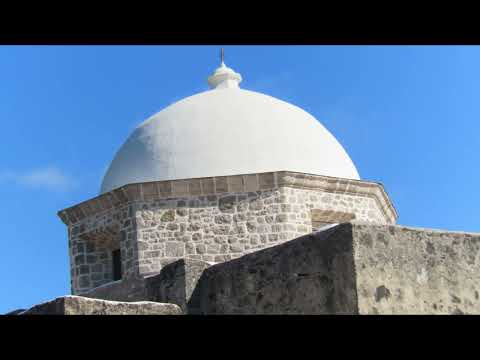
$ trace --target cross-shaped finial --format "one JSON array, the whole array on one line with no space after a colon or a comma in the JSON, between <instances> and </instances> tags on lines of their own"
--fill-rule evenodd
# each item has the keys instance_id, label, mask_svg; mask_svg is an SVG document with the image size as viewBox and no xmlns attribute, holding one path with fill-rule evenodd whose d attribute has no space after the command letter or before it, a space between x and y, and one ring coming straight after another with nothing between
<instances>
[{"instance_id":1,"label":"cross-shaped finial","mask_svg":"<svg viewBox=\"0 0 480 360\"><path fill-rule=\"evenodd\" d=\"M221 48L220 56L221 60L222 65L224 62L224 50L225 49Z\"/></svg>"}]
</instances>

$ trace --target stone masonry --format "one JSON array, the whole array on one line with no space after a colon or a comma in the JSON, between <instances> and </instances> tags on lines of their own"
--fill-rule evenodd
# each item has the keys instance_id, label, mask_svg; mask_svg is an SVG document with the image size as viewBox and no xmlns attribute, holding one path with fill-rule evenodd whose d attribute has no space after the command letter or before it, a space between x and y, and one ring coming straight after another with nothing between
<instances>
[{"instance_id":1,"label":"stone masonry","mask_svg":"<svg viewBox=\"0 0 480 360\"><path fill-rule=\"evenodd\" d=\"M157 273L165 266L179 259L187 258L214 263L224 262L263 248L270 247L309 233L319 224L341 222L345 219L376 224L395 224L397 215L381 184L369 182L287 172L268 173L132 184L124 186L72 207L59 212L60 218L68 225L71 266L72 294L80 294L113 281L112 262L112 250L121 249L122 278L141 276Z\"/></svg>"},{"instance_id":2,"label":"stone masonry","mask_svg":"<svg viewBox=\"0 0 480 360\"><path fill-rule=\"evenodd\" d=\"M83 296L123 301L147 301L178 304L186 314L429 314L480 314L480 234L443 231L391 225L357 223L332 225L310 234L224 262L213 265L199 260L181 259L163 268L160 273L135 280L122 280L95 289Z\"/></svg>"},{"instance_id":3,"label":"stone masonry","mask_svg":"<svg viewBox=\"0 0 480 360\"><path fill-rule=\"evenodd\" d=\"M442 231L399 226L345 223L227 262L212 266L205 270L197 285L198 295L201 299L201 313L206 314L480 314L480 234Z\"/></svg>"},{"instance_id":4,"label":"stone masonry","mask_svg":"<svg viewBox=\"0 0 480 360\"><path fill-rule=\"evenodd\" d=\"M18 313L18 315L182 315L183 313L180 307L174 304L144 301L138 302L121 302L87 298L78 296L65 296L40 304L36 305L25 311Z\"/></svg>"}]
</instances>

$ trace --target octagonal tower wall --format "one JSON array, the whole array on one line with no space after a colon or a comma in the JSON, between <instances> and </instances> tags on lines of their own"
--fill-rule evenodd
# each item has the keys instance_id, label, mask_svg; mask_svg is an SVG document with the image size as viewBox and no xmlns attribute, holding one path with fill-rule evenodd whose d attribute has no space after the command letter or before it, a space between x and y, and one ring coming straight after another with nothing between
<instances>
[{"instance_id":1,"label":"octagonal tower wall","mask_svg":"<svg viewBox=\"0 0 480 360\"><path fill-rule=\"evenodd\" d=\"M279 244L309 233L316 228L331 223L350 221L377 224L395 224L397 216L395 210L381 184L368 182L281 171L277 172L183 180L153 182L127 185L70 208L60 211L59 215L69 228L69 247L71 263L72 293L79 294L113 281L113 251L120 248L122 277L143 276L159 272L168 264L182 258L198 259L212 263L224 262L258 250Z\"/></svg>"}]
</instances>

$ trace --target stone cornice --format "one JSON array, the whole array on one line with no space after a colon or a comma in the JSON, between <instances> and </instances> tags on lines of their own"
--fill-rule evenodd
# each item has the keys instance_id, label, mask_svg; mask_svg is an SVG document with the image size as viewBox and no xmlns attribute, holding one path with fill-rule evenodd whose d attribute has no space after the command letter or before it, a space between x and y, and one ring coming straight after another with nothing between
<instances>
[{"instance_id":1,"label":"stone cornice","mask_svg":"<svg viewBox=\"0 0 480 360\"><path fill-rule=\"evenodd\" d=\"M398 216L394 207L383 187L380 183L308 174L286 171L273 172L189 179L162 181L128 184L71 207L59 211L58 215L65 224L69 225L74 224L89 216L113 209L121 205L136 201L146 201L159 199L179 197L200 196L240 192L249 192L271 190L282 187L316 190L333 193L372 197L376 200L389 222L394 223Z\"/></svg>"}]
</instances>

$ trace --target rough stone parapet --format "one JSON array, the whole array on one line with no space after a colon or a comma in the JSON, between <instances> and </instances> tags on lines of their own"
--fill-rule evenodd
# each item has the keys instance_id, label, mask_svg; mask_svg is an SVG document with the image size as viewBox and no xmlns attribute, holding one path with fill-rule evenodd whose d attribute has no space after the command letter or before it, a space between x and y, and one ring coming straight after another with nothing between
<instances>
[{"instance_id":1,"label":"rough stone parapet","mask_svg":"<svg viewBox=\"0 0 480 360\"><path fill-rule=\"evenodd\" d=\"M148 296L147 288L145 278L141 277L132 276L117 281L109 282L79 294L83 297L115 301L127 302L146 301L156 301Z\"/></svg>"},{"instance_id":2,"label":"rough stone parapet","mask_svg":"<svg viewBox=\"0 0 480 360\"><path fill-rule=\"evenodd\" d=\"M183 313L179 306L174 304L143 301L139 302L123 302L95 299L78 296L63 296L48 302L36 305L29 309L17 315L182 315Z\"/></svg>"},{"instance_id":3,"label":"rough stone parapet","mask_svg":"<svg viewBox=\"0 0 480 360\"><path fill-rule=\"evenodd\" d=\"M212 263L187 258L176 261L163 267L160 272L143 277L134 277L108 283L81 294L84 297L107 300L128 302L141 301L150 301L162 303L172 303L178 305L184 313L193 314L199 313L200 309L200 303L199 294L197 290L197 283L201 276L204 270L212 265Z\"/></svg>"},{"instance_id":4,"label":"rough stone parapet","mask_svg":"<svg viewBox=\"0 0 480 360\"><path fill-rule=\"evenodd\" d=\"M206 270L199 281L202 313L207 314L420 314L480 314L480 234L453 232L388 225L347 223L333 226L270 248L246 255L238 259L212 266Z\"/></svg>"},{"instance_id":5,"label":"rough stone parapet","mask_svg":"<svg viewBox=\"0 0 480 360\"><path fill-rule=\"evenodd\" d=\"M89 292L85 296L121 299L123 301L151 301L175 303L186 313L217 314L480 314L480 234L367 223L353 222L326 226L316 232L246 254L240 253L240 257L217 264L186 258L163 264L158 273L134 279L125 279L102 286ZM302 191L289 188L287 192Z\"/></svg>"},{"instance_id":6,"label":"rough stone parapet","mask_svg":"<svg viewBox=\"0 0 480 360\"><path fill-rule=\"evenodd\" d=\"M199 280L201 314L358 314L353 267L351 232L347 227L335 226L322 231L307 235L267 249L261 250L231 261L215 265L207 269Z\"/></svg>"},{"instance_id":7,"label":"rough stone parapet","mask_svg":"<svg viewBox=\"0 0 480 360\"><path fill-rule=\"evenodd\" d=\"M366 314L480 314L480 234L398 226L362 224L354 224L352 228L356 281L359 313Z\"/></svg>"}]
</instances>

